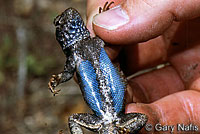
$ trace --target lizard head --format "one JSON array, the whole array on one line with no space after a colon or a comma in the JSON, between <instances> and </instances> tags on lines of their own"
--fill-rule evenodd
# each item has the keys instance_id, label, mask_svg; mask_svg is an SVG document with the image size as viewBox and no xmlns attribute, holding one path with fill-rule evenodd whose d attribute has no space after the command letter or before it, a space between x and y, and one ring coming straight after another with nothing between
<instances>
[{"instance_id":1,"label":"lizard head","mask_svg":"<svg viewBox=\"0 0 200 134\"><path fill-rule=\"evenodd\" d=\"M59 43L61 46L64 51L67 47L68 47L75 44L80 41L86 39L90 37L90 34L83 21L78 11L73 8L69 8L64 11L64 12L57 16L54 20L54 24L56 27L56 38Z\"/></svg>"}]
</instances>

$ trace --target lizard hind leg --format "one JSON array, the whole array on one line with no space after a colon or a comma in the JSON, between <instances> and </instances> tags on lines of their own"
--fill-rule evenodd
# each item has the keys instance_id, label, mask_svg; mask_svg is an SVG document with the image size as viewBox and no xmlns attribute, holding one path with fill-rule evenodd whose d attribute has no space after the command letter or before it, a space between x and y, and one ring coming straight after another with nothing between
<instances>
[{"instance_id":1,"label":"lizard hind leg","mask_svg":"<svg viewBox=\"0 0 200 134\"><path fill-rule=\"evenodd\" d=\"M71 134L83 134L83 130L80 128L83 127L94 132L97 132L98 130L101 126L100 121L99 123L99 118L96 116L92 114L86 113L80 113L76 114L73 114L73 115L69 117L69 126Z\"/></svg>"},{"instance_id":2,"label":"lizard hind leg","mask_svg":"<svg viewBox=\"0 0 200 134\"><path fill-rule=\"evenodd\" d=\"M120 129L120 133L124 134L129 133L136 133L141 129L143 128L146 123L148 119L146 115L145 114L137 113L127 113L129 114L122 115L120 124L119 124L118 128Z\"/></svg>"}]
</instances>

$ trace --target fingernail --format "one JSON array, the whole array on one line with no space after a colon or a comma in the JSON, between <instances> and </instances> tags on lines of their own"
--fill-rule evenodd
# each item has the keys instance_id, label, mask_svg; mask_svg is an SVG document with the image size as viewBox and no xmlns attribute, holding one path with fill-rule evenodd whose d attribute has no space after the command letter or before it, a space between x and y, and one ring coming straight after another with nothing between
<instances>
[{"instance_id":1,"label":"fingernail","mask_svg":"<svg viewBox=\"0 0 200 134\"><path fill-rule=\"evenodd\" d=\"M120 5L118 6L117 6L107 11L101 13L97 15L93 18L93 23L98 26L109 30L113 30L116 29L121 26L125 24L129 21L129 17L126 12L122 9Z\"/></svg>"}]
</instances>

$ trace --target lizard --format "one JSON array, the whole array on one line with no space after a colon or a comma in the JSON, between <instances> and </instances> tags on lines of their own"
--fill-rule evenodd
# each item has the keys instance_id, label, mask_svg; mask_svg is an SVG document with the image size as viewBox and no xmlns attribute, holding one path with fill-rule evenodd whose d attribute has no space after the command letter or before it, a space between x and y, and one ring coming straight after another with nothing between
<instances>
[{"instance_id":1,"label":"lizard","mask_svg":"<svg viewBox=\"0 0 200 134\"><path fill-rule=\"evenodd\" d=\"M137 133L146 123L148 119L146 115L141 113L131 113L125 114L125 108L124 97L125 91L127 86L126 81L123 77L118 68L113 65L106 52L104 49L104 42L101 38L97 36L92 38L89 31L86 27L79 13L76 9L72 8L68 8L54 19L54 24L56 28L56 38L60 45L63 51L66 56L66 62L64 67L64 71L56 75L52 75L52 76L48 84L49 90L55 95L61 90L55 90L56 86L69 80L76 74L80 88L82 92L83 97L85 101L92 110L94 114L86 113L77 113L70 116L68 120L69 127L72 134L83 134L82 127L101 134L120 134ZM106 9L104 5L104 10Z\"/></svg>"}]
</instances>

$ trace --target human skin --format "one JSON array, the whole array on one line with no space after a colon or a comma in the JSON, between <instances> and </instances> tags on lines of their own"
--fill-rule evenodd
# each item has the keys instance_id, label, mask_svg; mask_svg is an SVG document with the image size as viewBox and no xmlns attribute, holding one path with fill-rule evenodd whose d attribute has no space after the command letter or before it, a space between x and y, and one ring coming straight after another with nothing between
<instances>
[{"instance_id":1,"label":"human skin","mask_svg":"<svg viewBox=\"0 0 200 134\"><path fill-rule=\"evenodd\" d=\"M107 0L88 0L87 7L87 25L92 34L101 37L106 42L110 44L105 47L108 54L112 61L116 61L118 55L123 52L123 70L126 76L128 76L140 70L147 69L166 62L170 63L170 65L163 68L146 73L139 76L128 79L128 87L126 97L127 104L126 109L126 113L136 112L145 113L148 117L148 123L154 125L158 123L165 125L176 125L180 123L187 125L192 123L200 128L200 46L200 0L192 0L188 1L184 0L121 0L117 1L113 0L115 3L111 5L111 8L117 5L121 5L121 9L112 10L112 9L95 16L98 12L99 7L103 7ZM123 10L124 18L116 12ZM144 128L141 133L148 133ZM163 133L163 131L157 132L156 133ZM116 26L118 22L120 25Z\"/></svg>"}]
</instances>

